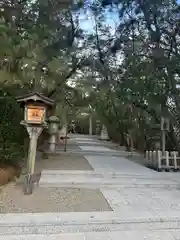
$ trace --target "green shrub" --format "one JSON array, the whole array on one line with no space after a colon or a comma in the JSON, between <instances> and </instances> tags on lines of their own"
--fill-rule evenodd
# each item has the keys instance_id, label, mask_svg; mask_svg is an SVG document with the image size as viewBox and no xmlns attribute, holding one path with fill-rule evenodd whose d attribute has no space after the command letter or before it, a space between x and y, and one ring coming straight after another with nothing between
<instances>
[{"instance_id":1,"label":"green shrub","mask_svg":"<svg viewBox=\"0 0 180 240\"><path fill-rule=\"evenodd\" d=\"M14 97L9 95L1 90L0 93L0 164L7 165L18 165L20 160L23 158L24 154L24 140L26 134L27 136L26 130L20 124L20 122L23 118L23 109L21 109L19 105L16 101Z\"/></svg>"}]
</instances>

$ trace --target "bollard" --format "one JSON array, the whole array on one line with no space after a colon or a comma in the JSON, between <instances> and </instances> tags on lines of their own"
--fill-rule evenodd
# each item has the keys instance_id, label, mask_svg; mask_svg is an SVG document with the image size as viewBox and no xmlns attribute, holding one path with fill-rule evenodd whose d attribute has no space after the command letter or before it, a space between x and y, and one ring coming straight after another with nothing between
<instances>
[{"instance_id":1,"label":"bollard","mask_svg":"<svg viewBox=\"0 0 180 240\"><path fill-rule=\"evenodd\" d=\"M152 166L152 151L149 151L149 157L150 163Z\"/></svg>"},{"instance_id":2,"label":"bollard","mask_svg":"<svg viewBox=\"0 0 180 240\"><path fill-rule=\"evenodd\" d=\"M162 168L162 162L161 161L162 157L162 153L159 149L157 152L157 168L160 169Z\"/></svg>"},{"instance_id":3,"label":"bollard","mask_svg":"<svg viewBox=\"0 0 180 240\"><path fill-rule=\"evenodd\" d=\"M148 158L149 153L148 155L148 151L146 151L145 154L146 161L150 160Z\"/></svg>"},{"instance_id":4,"label":"bollard","mask_svg":"<svg viewBox=\"0 0 180 240\"><path fill-rule=\"evenodd\" d=\"M165 155L166 163L166 168L169 168L169 152L167 151L165 151Z\"/></svg>"},{"instance_id":5,"label":"bollard","mask_svg":"<svg viewBox=\"0 0 180 240\"><path fill-rule=\"evenodd\" d=\"M174 169L177 169L177 154L174 150L172 153L172 154L174 165Z\"/></svg>"},{"instance_id":6,"label":"bollard","mask_svg":"<svg viewBox=\"0 0 180 240\"><path fill-rule=\"evenodd\" d=\"M157 162L156 157L156 153L155 149L152 153L152 163L153 167L157 168L156 167L157 163L156 165Z\"/></svg>"}]
</instances>

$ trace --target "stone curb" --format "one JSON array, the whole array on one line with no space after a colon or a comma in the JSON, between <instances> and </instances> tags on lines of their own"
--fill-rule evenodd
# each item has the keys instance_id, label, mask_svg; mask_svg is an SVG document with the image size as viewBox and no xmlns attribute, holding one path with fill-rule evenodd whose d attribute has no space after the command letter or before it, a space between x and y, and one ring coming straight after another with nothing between
<instances>
[{"instance_id":1,"label":"stone curb","mask_svg":"<svg viewBox=\"0 0 180 240\"><path fill-rule=\"evenodd\" d=\"M108 184L110 183L103 184L105 183L100 184L96 183L92 184L88 183L69 183L51 182L41 182L40 180L40 187L45 188L76 188L93 189L108 188L112 189L129 188L147 188L158 189L162 188L169 189L178 189L176 188L180 185L174 184L153 184L128 184Z\"/></svg>"},{"instance_id":2,"label":"stone curb","mask_svg":"<svg viewBox=\"0 0 180 240\"><path fill-rule=\"evenodd\" d=\"M136 223L167 222L172 221L170 222L180 221L180 211L175 210L173 211L158 211L158 216L155 212L153 216L149 211L133 211L133 218L130 212L124 216L124 212L115 212L111 211L97 212L72 212L56 213L58 212L52 213L23 213L12 213L0 214L0 227L5 226L27 226L36 224L39 225L46 224L44 225L53 224L69 225L96 224L112 224L131 223L133 222Z\"/></svg>"},{"instance_id":3,"label":"stone curb","mask_svg":"<svg viewBox=\"0 0 180 240\"><path fill-rule=\"evenodd\" d=\"M108 232L110 231L102 232L104 231L98 232L89 232L81 233L83 232L75 233L62 233L46 235L44 234L38 234L20 235L19 234L18 239L16 235L1 236L1 240L34 240L32 239L39 240L98 240L96 239L101 240L99 239L106 240L113 240L117 239L130 240L135 239L142 240L147 239L146 235L152 239L157 239L157 235L159 240L160 239L177 239L175 240L179 239L180 234L178 231L171 229L172 230L167 229L163 229L163 231L160 231L156 230L152 232L153 231L144 230L140 231L140 232L133 229L133 230L122 231L118 231Z\"/></svg>"},{"instance_id":4,"label":"stone curb","mask_svg":"<svg viewBox=\"0 0 180 240\"><path fill-rule=\"evenodd\" d=\"M147 218L139 217L136 219L130 218L122 219L115 214L114 215L110 214L105 217L100 217L93 216L93 212L90 217L83 218L78 216L79 213L75 213L77 214L76 220L70 219L72 214L70 212L68 219L66 216L63 220L63 216L54 213L50 214L44 213L42 214L34 214L34 219L30 214L18 215L21 217L21 221L18 217L15 223L15 218L11 214L9 221L7 222L8 217L3 223L3 220L0 220L0 235L10 235L14 234L18 235L27 234L56 234L60 233L83 232L111 231L134 230L132 229L141 230L151 230L176 229L180 229L180 217L155 217Z\"/></svg>"}]
</instances>

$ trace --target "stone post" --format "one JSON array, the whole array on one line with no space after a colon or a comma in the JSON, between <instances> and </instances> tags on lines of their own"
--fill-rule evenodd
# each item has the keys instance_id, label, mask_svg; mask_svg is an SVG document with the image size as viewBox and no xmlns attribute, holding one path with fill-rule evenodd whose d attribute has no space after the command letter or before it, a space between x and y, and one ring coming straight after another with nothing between
<instances>
[{"instance_id":1,"label":"stone post","mask_svg":"<svg viewBox=\"0 0 180 240\"><path fill-rule=\"evenodd\" d=\"M165 155L166 147L166 133L163 129L162 132L162 149L163 157Z\"/></svg>"},{"instance_id":2,"label":"stone post","mask_svg":"<svg viewBox=\"0 0 180 240\"><path fill-rule=\"evenodd\" d=\"M64 152L68 151L67 150L67 145L68 131L68 124L66 124L65 138Z\"/></svg>"},{"instance_id":3,"label":"stone post","mask_svg":"<svg viewBox=\"0 0 180 240\"><path fill-rule=\"evenodd\" d=\"M28 155L27 168L27 173L25 177L23 189L24 190L24 194L32 194L33 188L33 180L32 180L34 172L35 166L36 158L37 142L38 138L43 130L45 128L42 126L27 126L27 130L29 134L30 140Z\"/></svg>"},{"instance_id":4,"label":"stone post","mask_svg":"<svg viewBox=\"0 0 180 240\"><path fill-rule=\"evenodd\" d=\"M162 143L162 152L163 156L165 156L166 146L166 131L167 133L170 129L170 125L169 120L168 118L161 117L161 137L162 141L161 139Z\"/></svg>"},{"instance_id":5,"label":"stone post","mask_svg":"<svg viewBox=\"0 0 180 240\"><path fill-rule=\"evenodd\" d=\"M37 142L38 138L43 130L43 127L27 127L27 130L29 134L30 138L29 153L28 158L28 162L27 171L29 174L33 174L34 172L36 156L37 144Z\"/></svg>"},{"instance_id":6,"label":"stone post","mask_svg":"<svg viewBox=\"0 0 180 240\"><path fill-rule=\"evenodd\" d=\"M90 114L89 119L89 135L92 135L92 116Z\"/></svg>"}]
</instances>

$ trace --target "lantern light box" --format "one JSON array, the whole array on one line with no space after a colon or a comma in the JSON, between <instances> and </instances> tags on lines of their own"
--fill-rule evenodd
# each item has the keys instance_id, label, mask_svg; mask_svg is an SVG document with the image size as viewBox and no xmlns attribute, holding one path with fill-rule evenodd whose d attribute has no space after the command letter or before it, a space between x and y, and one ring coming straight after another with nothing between
<instances>
[{"instance_id":1,"label":"lantern light box","mask_svg":"<svg viewBox=\"0 0 180 240\"><path fill-rule=\"evenodd\" d=\"M24 121L28 124L41 124L45 123L47 116L47 110L54 105L54 101L44 96L39 93L32 93L22 97L18 97L16 101L21 102L25 105L24 110Z\"/></svg>"},{"instance_id":2,"label":"lantern light box","mask_svg":"<svg viewBox=\"0 0 180 240\"><path fill-rule=\"evenodd\" d=\"M44 122L45 122L45 115L46 111L45 107L41 106L39 106L27 105L25 111L25 121L28 123L33 123L40 124Z\"/></svg>"}]
</instances>

